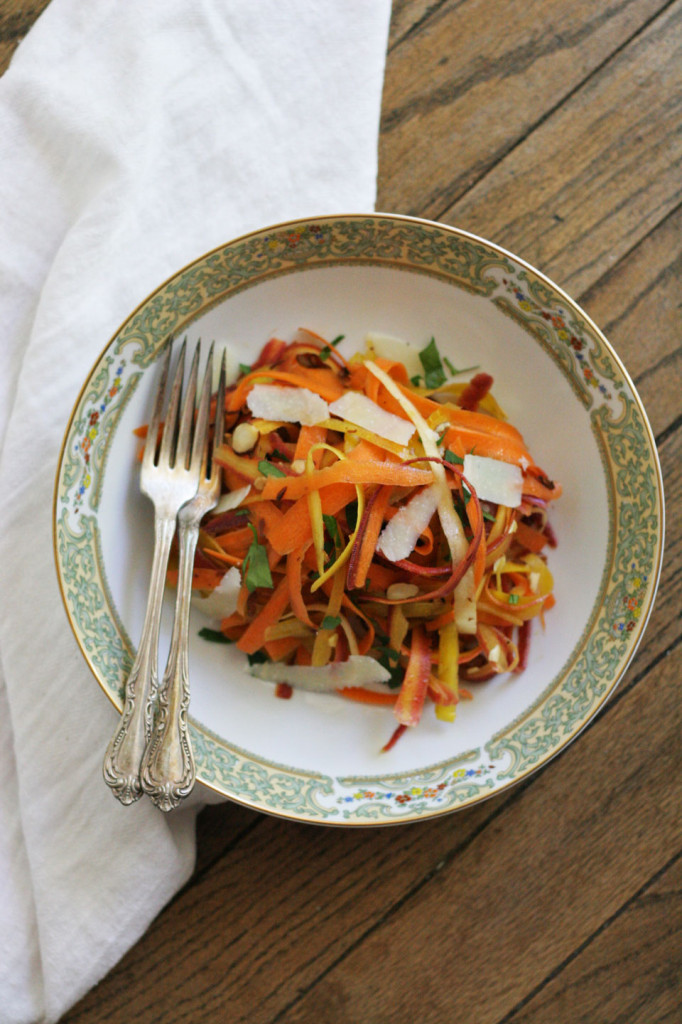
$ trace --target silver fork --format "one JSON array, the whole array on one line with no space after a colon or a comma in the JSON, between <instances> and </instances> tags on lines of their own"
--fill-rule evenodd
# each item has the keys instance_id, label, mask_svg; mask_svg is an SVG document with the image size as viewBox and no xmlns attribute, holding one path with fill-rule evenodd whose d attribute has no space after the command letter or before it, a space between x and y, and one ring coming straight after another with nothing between
<instances>
[{"instance_id":1,"label":"silver fork","mask_svg":"<svg viewBox=\"0 0 682 1024\"><path fill-rule=\"evenodd\" d=\"M142 762L141 773L142 788L162 811L170 811L191 792L195 781L195 766L188 722L190 698L188 651L190 605L193 563L202 517L218 503L221 486L221 470L215 459L215 451L224 439L225 359L223 355L216 404L214 437L209 468L208 461L208 435L204 449L198 491L194 498L181 508L178 515L179 533L179 565L174 624L168 661L159 693L158 716ZM213 349L211 349L206 380L210 378ZM206 393L205 381L202 399Z\"/></svg>"},{"instance_id":2,"label":"silver fork","mask_svg":"<svg viewBox=\"0 0 682 1024\"><path fill-rule=\"evenodd\" d=\"M158 689L158 652L159 630L165 575L178 512L197 493L208 417L194 419L200 345L196 344L184 403L182 397L186 344L183 342L174 377L158 457L156 452L171 355L170 341L162 366L161 378L148 428L140 475L141 490L153 501L155 513L154 551L147 606L138 651L126 685L124 705L120 721L107 748L103 766L104 779L121 803L128 805L141 797L140 765L152 730L154 710Z\"/></svg>"}]
</instances>

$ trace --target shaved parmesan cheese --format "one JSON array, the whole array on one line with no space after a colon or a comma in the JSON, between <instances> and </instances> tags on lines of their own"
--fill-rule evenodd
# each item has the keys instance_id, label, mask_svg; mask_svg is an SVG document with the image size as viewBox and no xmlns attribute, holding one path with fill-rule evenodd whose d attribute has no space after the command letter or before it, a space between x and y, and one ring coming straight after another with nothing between
<instances>
[{"instance_id":1,"label":"shaved parmesan cheese","mask_svg":"<svg viewBox=\"0 0 682 1024\"><path fill-rule=\"evenodd\" d=\"M196 591L192 592L192 605L203 614L214 620L220 620L228 617L236 611L238 598L241 585L241 573L237 567L231 567L218 585L206 598L199 597Z\"/></svg>"},{"instance_id":2,"label":"shaved parmesan cheese","mask_svg":"<svg viewBox=\"0 0 682 1024\"><path fill-rule=\"evenodd\" d=\"M407 446L412 436L415 432L415 427L413 423L385 410L365 395L358 392L348 391L329 405L329 410L332 414L374 433L403 447Z\"/></svg>"},{"instance_id":3,"label":"shaved parmesan cheese","mask_svg":"<svg viewBox=\"0 0 682 1024\"><path fill-rule=\"evenodd\" d=\"M222 495L212 512L215 515L229 511L238 507L241 503L248 495L252 486L249 484L236 490L230 491Z\"/></svg>"},{"instance_id":4,"label":"shaved parmesan cheese","mask_svg":"<svg viewBox=\"0 0 682 1024\"><path fill-rule=\"evenodd\" d=\"M372 657L357 655L352 655L345 661L333 662L323 666L287 665L283 663L269 662L250 666L250 673L257 678L275 683L284 682L301 689L319 693L330 692L347 687L371 687L375 684L388 682L391 674Z\"/></svg>"},{"instance_id":5,"label":"shaved parmesan cheese","mask_svg":"<svg viewBox=\"0 0 682 1024\"><path fill-rule=\"evenodd\" d=\"M422 491L401 507L394 517L385 526L379 538L377 548L390 560L394 562L407 558L415 548L417 540L428 525L438 506L439 498L439 489L433 485Z\"/></svg>"},{"instance_id":6,"label":"shaved parmesan cheese","mask_svg":"<svg viewBox=\"0 0 682 1024\"><path fill-rule=\"evenodd\" d=\"M423 376L424 369L419 356L419 350L405 341L389 335L376 332L369 332L365 338L367 348L373 358L381 358L402 363L407 371L408 377Z\"/></svg>"},{"instance_id":7,"label":"shaved parmesan cheese","mask_svg":"<svg viewBox=\"0 0 682 1024\"><path fill-rule=\"evenodd\" d=\"M471 484L480 499L513 508L521 504L523 477L519 466L486 457L467 454L464 459L463 472L465 477Z\"/></svg>"},{"instance_id":8,"label":"shaved parmesan cheese","mask_svg":"<svg viewBox=\"0 0 682 1024\"><path fill-rule=\"evenodd\" d=\"M256 384L247 395L246 403L253 415L259 418L284 422L298 423L311 426L328 419L329 408L326 402L317 394L305 388Z\"/></svg>"},{"instance_id":9,"label":"shaved parmesan cheese","mask_svg":"<svg viewBox=\"0 0 682 1024\"><path fill-rule=\"evenodd\" d=\"M452 560L456 562L465 556L468 545L462 524L453 506L450 492L443 467L439 462L433 462L431 466L434 477L434 485L439 493L438 508L439 518L450 549ZM392 378L369 359L365 364L368 370L383 383L386 388L400 404L417 428L426 456L440 459L441 453L436 443L438 436L429 426L414 405L403 393ZM475 588L473 568L469 568L455 589L454 599L455 620L460 633L474 634L476 630L476 615Z\"/></svg>"}]
</instances>

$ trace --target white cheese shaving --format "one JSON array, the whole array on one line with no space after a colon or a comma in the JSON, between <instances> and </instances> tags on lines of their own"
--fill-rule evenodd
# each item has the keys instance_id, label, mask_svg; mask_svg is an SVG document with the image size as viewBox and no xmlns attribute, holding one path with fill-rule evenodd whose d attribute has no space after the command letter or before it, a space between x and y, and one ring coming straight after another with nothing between
<instances>
[{"instance_id":1,"label":"white cheese shaving","mask_svg":"<svg viewBox=\"0 0 682 1024\"><path fill-rule=\"evenodd\" d=\"M388 682L391 674L372 657L357 655L352 655L345 661L333 662L323 666L287 665L283 663L271 662L253 665L250 669L251 675L266 681L288 683L292 686L313 692L330 692L347 687L360 687L371 688L374 684Z\"/></svg>"},{"instance_id":2,"label":"white cheese shaving","mask_svg":"<svg viewBox=\"0 0 682 1024\"><path fill-rule=\"evenodd\" d=\"M439 492L434 484L419 493L399 509L395 516L385 526L379 538L377 547L389 560L396 562L409 557L416 545L417 540L428 525L438 506Z\"/></svg>"},{"instance_id":3,"label":"white cheese shaving","mask_svg":"<svg viewBox=\"0 0 682 1024\"><path fill-rule=\"evenodd\" d=\"M480 500L488 501L511 508L517 507L521 504L522 496L523 476L519 466L491 458L469 454L464 457L463 474L475 490Z\"/></svg>"},{"instance_id":4,"label":"white cheese shaving","mask_svg":"<svg viewBox=\"0 0 682 1024\"><path fill-rule=\"evenodd\" d=\"M423 377L424 369L419 356L419 350L409 343L396 337L378 332L368 332L365 337L366 346L370 354L375 358L381 358L401 363L405 368L409 378L419 375Z\"/></svg>"},{"instance_id":5,"label":"white cheese shaving","mask_svg":"<svg viewBox=\"0 0 682 1024\"><path fill-rule=\"evenodd\" d=\"M256 384L249 393L246 400L247 405L254 416L265 419L302 424L312 426L329 418L329 406L319 395L305 388Z\"/></svg>"},{"instance_id":6,"label":"white cheese shaving","mask_svg":"<svg viewBox=\"0 0 682 1024\"><path fill-rule=\"evenodd\" d=\"M251 486L250 484L236 490L228 492L221 496L218 502L212 512L213 515L219 514L237 508L250 492Z\"/></svg>"},{"instance_id":7,"label":"white cheese shaving","mask_svg":"<svg viewBox=\"0 0 682 1024\"><path fill-rule=\"evenodd\" d=\"M334 415L404 447L408 444L415 431L415 427L413 423L385 410L365 395L358 392L348 391L336 400L329 404L329 411Z\"/></svg>"},{"instance_id":8,"label":"white cheese shaving","mask_svg":"<svg viewBox=\"0 0 682 1024\"><path fill-rule=\"evenodd\" d=\"M194 607L212 620L221 620L230 616L236 611L241 584L241 573L237 567L231 567L225 575L218 586L206 597L201 597L193 590L191 601Z\"/></svg>"},{"instance_id":9,"label":"white cheese shaving","mask_svg":"<svg viewBox=\"0 0 682 1024\"><path fill-rule=\"evenodd\" d=\"M454 508L444 469L440 462L430 463L439 496L438 512L442 527L448 543L453 561L457 562L465 557L468 545L462 524ZM415 425L427 456L440 459L442 454L436 443L438 436L430 427L413 404L403 393L392 378L369 359L365 364L368 370L383 383L386 388L400 404ZM460 633L474 634L476 630L476 615L475 588L473 568L469 568L455 589L454 600L455 620Z\"/></svg>"}]
</instances>

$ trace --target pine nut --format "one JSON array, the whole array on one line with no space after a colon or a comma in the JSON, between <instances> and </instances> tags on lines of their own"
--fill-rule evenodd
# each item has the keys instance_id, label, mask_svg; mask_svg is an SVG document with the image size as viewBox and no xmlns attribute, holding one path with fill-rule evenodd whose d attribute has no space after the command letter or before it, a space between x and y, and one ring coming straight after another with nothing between
<instances>
[{"instance_id":1,"label":"pine nut","mask_svg":"<svg viewBox=\"0 0 682 1024\"><path fill-rule=\"evenodd\" d=\"M232 436L232 448L238 454L242 454L251 450L255 445L258 440L259 434L258 430L251 423L239 423L235 429Z\"/></svg>"}]
</instances>

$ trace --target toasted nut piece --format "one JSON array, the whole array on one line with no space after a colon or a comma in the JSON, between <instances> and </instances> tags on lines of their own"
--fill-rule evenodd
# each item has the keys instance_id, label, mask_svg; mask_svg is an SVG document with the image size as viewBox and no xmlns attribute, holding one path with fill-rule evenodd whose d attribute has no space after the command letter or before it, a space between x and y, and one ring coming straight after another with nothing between
<instances>
[{"instance_id":1,"label":"toasted nut piece","mask_svg":"<svg viewBox=\"0 0 682 1024\"><path fill-rule=\"evenodd\" d=\"M386 595L389 600L400 600L416 596L419 592L419 588L416 584L402 583L394 583L387 588Z\"/></svg>"},{"instance_id":2,"label":"toasted nut piece","mask_svg":"<svg viewBox=\"0 0 682 1024\"><path fill-rule=\"evenodd\" d=\"M295 459L291 465L291 470L295 473L301 475L305 470L305 460L301 459Z\"/></svg>"},{"instance_id":3,"label":"toasted nut piece","mask_svg":"<svg viewBox=\"0 0 682 1024\"><path fill-rule=\"evenodd\" d=\"M253 481L252 485L257 491L261 491L264 489L266 482L266 476L257 476Z\"/></svg>"},{"instance_id":4,"label":"toasted nut piece","mask_svg":"<svg viewBox=\"0 0 682 1024\"><path fill-rule=\"evenodd\" d=\"M235 429L232 436L232 448L238 454L242 454L251 450L255 445L259 437L259 432L251 423L239 423Z\"/></svg>"}]
</instances>

